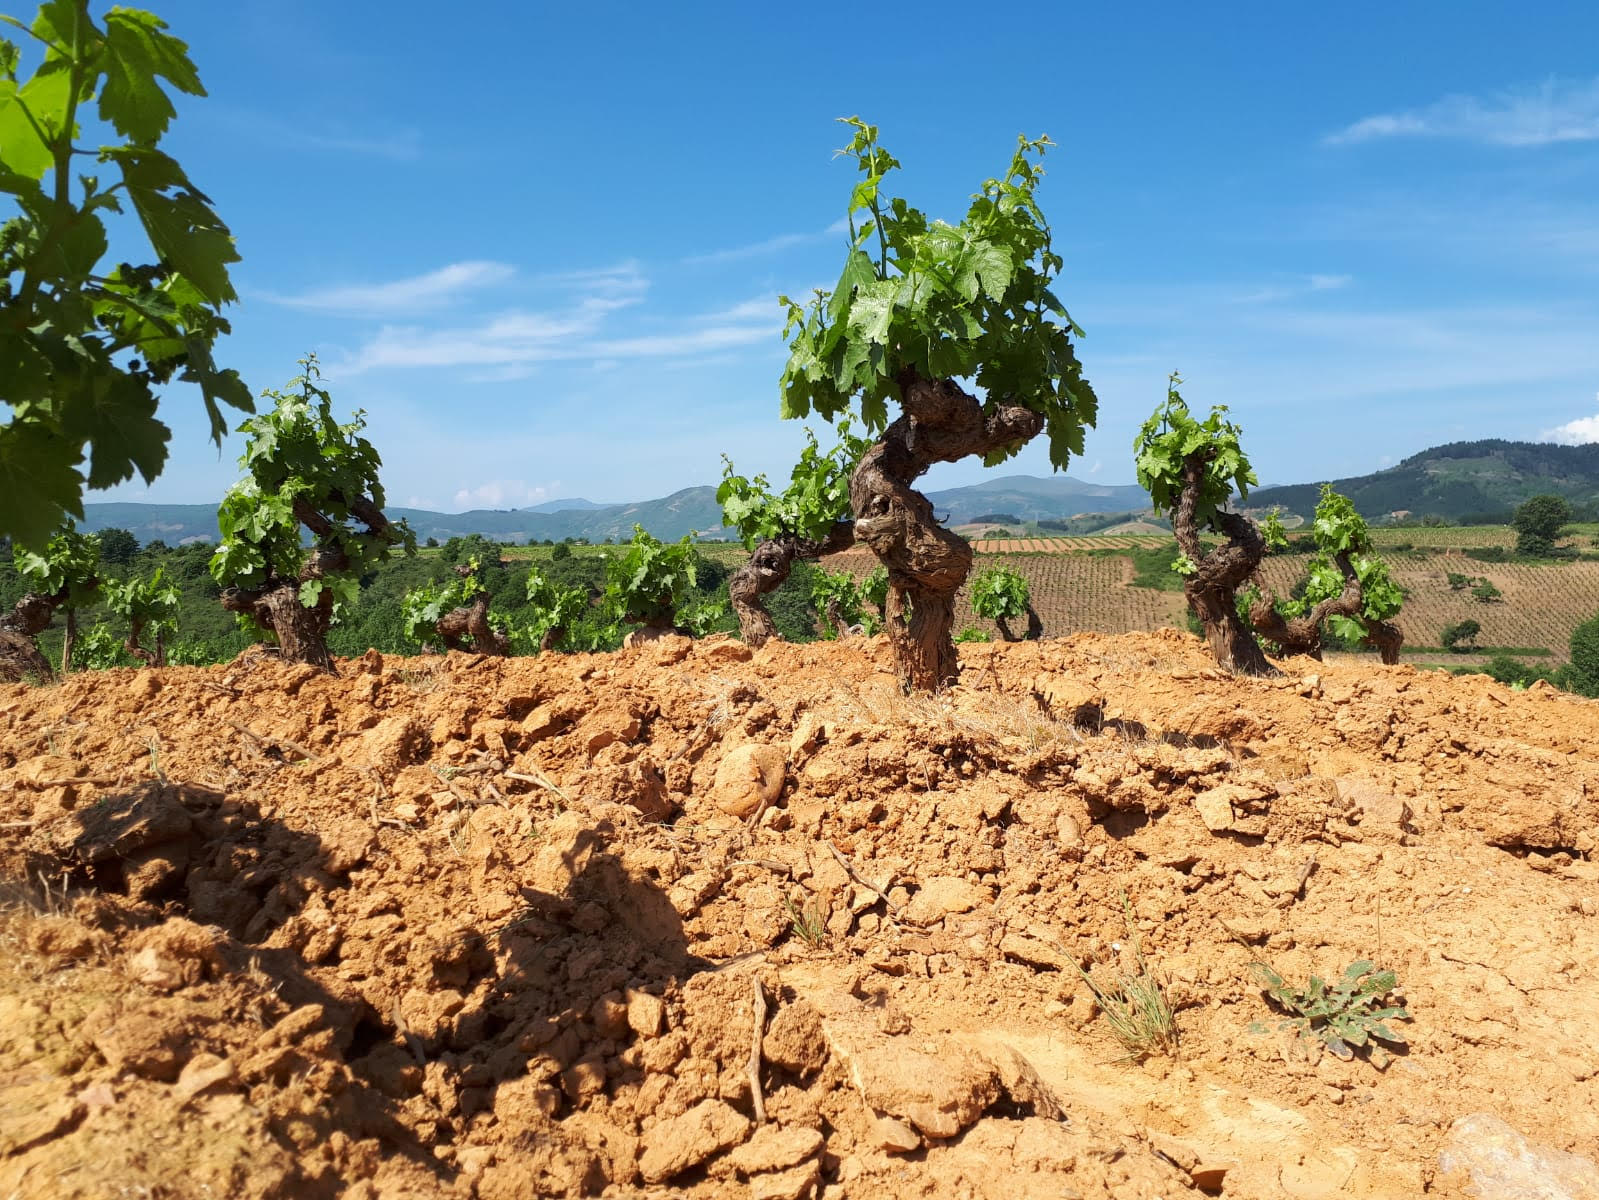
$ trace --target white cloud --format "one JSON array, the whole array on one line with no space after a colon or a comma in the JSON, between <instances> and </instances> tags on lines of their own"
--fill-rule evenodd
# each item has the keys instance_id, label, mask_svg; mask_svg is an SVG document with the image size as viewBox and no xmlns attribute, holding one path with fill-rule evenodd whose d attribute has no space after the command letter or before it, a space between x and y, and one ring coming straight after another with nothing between
<instances>
[{"instance_id":1,"label":"white cloud","mask_svg":"<svg viewBox=\"0 0 1599 1200\"><path fill-rule=\"evenodd\" d=\"M1291 283L1265 285L1243 295L1235 297L1233 302L1243 304L1260 304L1287 300L1309 292L1336 290L1346 287L1352 282L1353 276L1346 274L1310 274L1297 277Z\"/></svg>"},{"instance_id":2,"label":"white cloud","mask_svg":"<svg viewBox=\"0 0 1599 1200\"><path fill-rule=\"evenodd\" d=\"M1308 279L1311 291L1337 290L1348 286L1352 281L1352 276L1348 274L1311 274Z\"/></svg>"},{"instance_id":3,"label":"white cloud","mask_svg":"<svg viewBox=\"0 0 1599 1200\"><path fill-rule=\"evenodd\" d=\"M1430 137L1460 139L1507 147L1534 147L1566 142L1599 140L1599 77L1586 81L1549 80L1540 85L1502 91L1485 99L1453 94L1422 108L1367 117L1323 139L1326 145L1343 145L1395 137Z\"/></svg>"},{"instance_id":4,"label":"white cloud","mask_svg":"<svg viewBox=\"0 0 1599 1200\"><path fill-rule=\"evenodd\" d=\"M505 283L515 275L515 269L507 264L489 261L463 261L423 274L384 283L350 285L326 288L291 296L263 293L265 299L288 307L361 316L426 311L447 305L467 293Z\"/></svg>"},{"instance_id":5,"label":"white cloud","mask_svg":"<svg viewBox=\"0 0 1599 1200\"><path fill-rule=\"evenodd\" d=\"M1599 414L1578 418L1543 432L1539 440L1565 445L1580 445L1599 442ZM1599 402L1599 394L1596 394L1596 402Z\"/></svg>"},{"instance_id":6,"label":"white cloud","mask_svg":"<svg viewBox=\"0 0 1599 1200\"><path fill-rule=\"evenodd\" d=\"M490 315L472 323L448 328L386 325L339 368L347 375L379 368L481 368L469 382L503 382L525 377L537 363L585 361L612 366L623 360L697 356L768 341L776 345L782 318L774 303L744 303L727 310L673 319L673 329L621 335L611 330L612 319L618 311L641 303L648 284L634 263L617 268L545 277L538 282L570 286L576 293L564 307L540 311L512 310Z\"/></svg>"},{"instance_id":7,"label":"white cloud","mask_svg":"<svg viewBox=\"0 0 1599 1200\"><path fill-rule=\"evenodd\" d=\"M551 498L551 488L543 485L532 485L523 480L492 480L473 487L456 490L453 503L461 510L481 508L501 509L526 507L540 503Z\"/></svg>"},{"instance_id":8,"label":"white cloud","mask_svg":"<svg viewBox=\"0 0 1599 1200\"><path fill-rule=\"evenodd\" d=\"M780 234L760 241L726 249L684 257L681 261L684 265L699 265L720 263L773 254L793 247L813 243L848 231L848 221L844 217L818 232Z\"/></svg>"}]
</instances>

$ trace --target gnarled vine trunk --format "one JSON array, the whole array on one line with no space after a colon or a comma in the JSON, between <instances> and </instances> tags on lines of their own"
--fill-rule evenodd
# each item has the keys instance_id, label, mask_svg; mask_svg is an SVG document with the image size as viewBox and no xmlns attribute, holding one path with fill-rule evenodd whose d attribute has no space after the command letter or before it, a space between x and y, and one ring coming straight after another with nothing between
<instances>
[{"instance_id":1,"label":"gnarled vine trunk","mask_svg":"<svg viewBox=\"0 0 1599 1200\"><path fill-rule=\"evenodd\" d=\"M1251 520L1239 514L1218 510L1214 521L1228 541L1206 554L1201 544L1195 515L1208 457L1205 450L1189 455L1184 462L1184 485L1173 518L1173 528L1180 550L1195 566L1195 572L1184 579L1183 590L1191 611L1200 622L1213 657L1225 670L1248 675L1275 674L1252 631L1237 612L1236 592L1257 569L1265 553L1265 540Z\"/></svg>"},{"instance_id":2,"label":"gnarled vine trunk","mask_svg":"<svg viewBox=\"0 0 1599 1200\"><path fill-rule=\"evenodd\" d=\"M839 520L821 540L787 537L765 540L757 545L748 561L729 577L728 587L731 603L740 625L741 636L745 643L756 648L781 635L764 605L763 598L778 589L790 576L795 560L813 561L850 548L855 542L853 523Z\"/></svg>"},{"instance_id":3,"label":"gnarled vine trunk","mask_svg":"<svg viewBox=\"0 0 1599 1200\"><path fill-rule=\"evenodd\" d=\"M157 635L155 652L144 649L141 644L144 622L133 617L130 621L130 628L123 647L129 655L137 659L147 666L157 666L164 665L161 652L162 646L160 635Z\"/></svg>"},{"instance_id":4,"label":"gnarled vine trunk","mask_svg":"<svg viewBox=\"0 0 1599 1200\"><path fill-rule=\"evenodd\" d=\"M885 624L901 684L908 690L931 691L954 683L958 675L958 661L952 637L955 595L970 572L973 556L971 545L937 523L931 502L910 486L934 463L986 455L1000 448L1025 442L1043 430L1043 415L1021 406L997 404L986 414L982 403L951 380L928 380L909 367L899 374L902 413L864 454L850 481L856 540L868 546L887 569L889 586Z\"/></svg>"},{"instance_id":5,"label":"gnarled vine trunk","mask_svg":"<svg viewBox=\"0 0 1599 1200\"><path fill-rule=\"evenodd\" d=\"M505 635L493 629L487 618L491 600L487 593L479 593L470 605L460 606L443 615L435 625L441 641L449 649L465 650L470 639L470 648L480 654L503 657L509 655L509 641Z\"/></svg>"},{"instance_id":6,"label":"gnarled vine trunk","mask_svg":"<svg viewBox=\"0 0 1599 1200\"><path fill-rule=\"evenodd\" d=\"M1299 617L1287 618L1276 610L1273 598L1263 594L1250 606L1250 623L1258 634L1279 646L1285 655L1301 654L1320 660L1322 656L1322 632L1328 618L1333 616L1354 617L1359 613L1363 603L1363 596L1357 575L1346 553L1340 552L1334 557L1345 583L1338 595L1322 600Z\"/></svg>"},{"instance_id":7,"label":"gnarled vine trunk","mask_svg":"<svg viewBox=\"0 0 1599 1200\"><path fill-rule=\"evenodd\" d=\"M1398 665L1400 652L1403 642L1403 635L1396 625L1383 621L1362 619L1362 624L1365 630L1364 643L1378 649L1382 664Z\"/></svg>"},{"instance_id":8,"label":"gnarled vine trunk","mask_svg":"<svg viewBox=\"0 0 1599 1200\"><path fill-rule=\"evenodd\" d=\"M333 616L334 598L330 589L323 587L314 605L308 607L300 602L300 586L349 568L348 556L328 540L337 532L332 522L302 497L294 502L294 516L320 540L307 557L297 577L289 580L272 571L261 589L224 588L220 598L224 610L250 615L259 626L274 631L283 661L309 664L332 673L337 673L326 640ZM370 536L389 538L391 523L371 499L361 495L347 501L341 496L333 497L346 504L350 513L365 525Z\"/></svg>"},{"instance_id":9,"label":"gnarled vine trunk","mask_svg":"<svg viewBox=\"0 0 1599 1200\"><path fill-rule=\"evenodd\" d=\"M277 639L280 655L284 661L309 664L330 672L336 672L326 639L331 623L333 602L331 594L324 590L315 606L307 607L300 602L298 583L282 582L261 590L246 590L232 587L222 590L221 603L224 610L249 615L260 625L273 631Z\"/></svg>"},{"instance_id":10,"label":"gnarled vine trunk","mask_svg":"<svg viewBox=\"0 0 1599 1200\"><path fill-rule=\"evenodd\" d=\"M67 598L64 592L52 597L30 592L22 596L14 605L10 613L0 617L0 682L20 682L29 678L47 680L54 677L55 671L39 650L36 643L37 635L48 627L56 607Z\"/></svg>"}]
</instances>

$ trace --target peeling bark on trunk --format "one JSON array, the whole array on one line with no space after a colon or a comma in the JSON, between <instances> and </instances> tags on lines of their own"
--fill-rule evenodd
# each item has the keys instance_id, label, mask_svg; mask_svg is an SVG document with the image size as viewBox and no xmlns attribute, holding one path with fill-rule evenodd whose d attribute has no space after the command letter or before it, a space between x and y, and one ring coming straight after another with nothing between
<instances>
[{"instance_id":1,"label":"peeling bark on trunk","mask_svg":"<svg viewBox=\"0 0 1599 1200\"><path fill-rule=\"evenodd\" d=\"M436 624L436 629L441 640L448 649L466 650L470 638L470 648L480 654L503 657L509 654L508 638L491 627L488 620L490 598L487 593L480 593L470 605L458 607L443 615Z\"/></svg>"},{"instance_id":2,"label":"peeling bark on trunk","mask_svg":"<svg viewBox=\"0 0 1599 1200\"><path fill-rule=\"evenodd\" d=\"M280 655L284 661L309 664L336 674L326 640L332 614L332 596L324 590L317 605L309 608L300 603L298 584L286 582L258 592L229 587L222 592L221 602L224 610L251 615L262 627L272 629L277 637Z\"/></svg>"},{"instance_id":3,"label":"peeling bark on trunk","mask_svg":"<svg viewBox=\"0 0 1599 1200\"><path fill-rule=\"evenodd\" d=\"M1195 513L1206 463L1203 453L1195 453L1184 461L1184 486L1173 520L1174 534L1182 552L1196 567L1195 573L1185 578L1183 589L1190 608L1203 627L1210 651L1220 667L1233 672L1251 675L1269 675L1277 672L1266 658L1253 633L1236 611L1236 592L1257 569L1266 549L1260 531L1243 515L1223 511L1217 512L1216 523L1228 540L1206 555L1200 541Z\"/></svg>"},{"instance_id":4,"label":"peeling bark on trunk","mask_svg":"<svg viewBox=\"0 0 1599 1200\"><path fill-rule=\"evenodd\" d=\"M31 677L42 680L54 679L55 671L39 650L36 643L37 635L47 629L56 608L67 598L64 591L52 596L29 592L16 601L10 613L0 617L0 682L19 682Z\"/></svg>"},{"instance_id":5,"label":"peeling bark on trunk","mask_svg":"<svg viewBox=\"0 0 1599 1200\"><path fill-rule=\"evenodd\" d=\"M284 661L309 664L337 674L326 640L334 609L333 593L324 587L315 605L307 608L299 599L300 585L348 568L350 562L342 550L328 541L336 532L334 524L303 497L296 499L293 508L296 519L320 540L307 557L296 579L286 579L273 571L261 589L249 590L232 587L223 590L220 601L224 610L250 615L261 627L271 629L277 638L280 655ZM330 498L346 505L350 513L367 527L367 534L388 540L390 521L367 496L347 498L335 492Z\"/></svg>"},{"instance_id":6,"label":"peeling bark on trunk","mask_svg":"<svg viewBox=\"0 0 1599 1200\"><path fill-rule=\"evenodd\" d=\"M763 603L763 597L777 590L789 577L795 560L813 561L850 548L855 540L853 524L839 520L822 540L787 537L766 540L757 545L749 560L730 577L728 585L731 603L740 625L741 637L746 644L756 648L781 635Z\"/></svg>"},{"instance_id":7,"label":"peeling bark on trunk","mask_svg":"<svg viewBox=\"0 0 1599 1200\"><path fill-rule=\"evenodd\" d=\"M1261 595L1250 608L1250 623L1259 635L1278 645L1285 655L1303 654L1320 661L1322 656L1322 632L1329 616L1355 617L1363 603L1363 594L1352 564L1345 553L1338 553L1335 560L1344 578L1344 585L1339 594L1319 602L1310 611L1296 618L1286 618L1275 609L1272 598Z\"/></svg>"},{"instance_id":8,"label":"peeling bark on trunk","mask_svg":"<svg viewBox=\"0 0 1599 1200\"><path fill-rule=\"evenodd\" d=\"M931 503L910 485L934 463L986 455L996 449L1025 442L1043 430L1043 415L1017 405L998 405L986 415L981 403L951 380L927 380L910 368L899 375L902 413L862 458L850 482L856 539L870 548L889 572L889 592L884 621L901 683L907 690L932 691L956 682L959 664L952 638L955 594L970 573L973 555L969 544L937 523Z\"/></svg>"}]
</instances>

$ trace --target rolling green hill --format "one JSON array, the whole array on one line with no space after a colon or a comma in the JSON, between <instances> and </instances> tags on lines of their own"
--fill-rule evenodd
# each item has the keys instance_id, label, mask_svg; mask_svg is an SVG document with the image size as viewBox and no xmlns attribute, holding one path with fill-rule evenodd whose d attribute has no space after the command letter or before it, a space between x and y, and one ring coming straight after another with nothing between
<instances>
[{"instance_id":1,"label":"rolling green hill","mask_svg":"<svg viewBox=\"0 0 1599 1200\"><path fill-rule=\"evenodd\" d=\"M1349 497L1364 516L1373 521L1401 511L1415 518L1434 515L1454 520L1492 515L1504 521L1510 509L1535 494L1550 493L1563 496L1584 514L1599 504L1599 444L1568 446L1491 439L1447 444L1418 453L1387 469L1367 475L1331 481L1335 489ZM1265 488L1249 494L1250 508L1280 507L1309 518L1319 498L1319 483Z\"/></svg>"}]
</instances>

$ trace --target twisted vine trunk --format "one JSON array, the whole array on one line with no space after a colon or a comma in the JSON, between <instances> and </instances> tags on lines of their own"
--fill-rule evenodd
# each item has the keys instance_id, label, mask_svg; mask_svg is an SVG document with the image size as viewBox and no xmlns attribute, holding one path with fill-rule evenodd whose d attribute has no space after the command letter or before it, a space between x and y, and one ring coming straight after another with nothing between
<instances>
[{"instance_id":1,"label":"twisted vine trunk","mask_svg":"<svg viewBox=\"0 0 1599 1200\"><path fill-rule=\"evenodd\" d=\"M155 652L143 649L141 642L145 622L137 618L130 618L130 628L123 645L126 652L147 666L164 666L161 636L157 635Z\"/></svg>"},{"instance_id":2,"label":"twisted vine trunk","mask_svg":"<svg viewBox=\"0 0 1599 1200\"><path fill-rule=\"evenodd\" d=\"M1403 635L1396 625L1388 622L1373 620L1362 620L1365 633L1363 641L1379 651L1381 662L1387 665L1398 665L1400 652L1403 642Z\"/></svg>"},{"instance_id":3,"label":"twisted vine trunk","mask_svg":"<svg viewBox=\"0 0 1599 1200\"><path fill-rule=\"evenodd\" d=\"M315 604L308 606L300 602L300 586L349 568L349 560L344 551L331 541L337 531L333 523L302 497L294 502L294 516L319 539L296 577L286 578L269 569L267 582L259 589L224 588L220 598L224 610L249 615L260 627L272 630L276 637L283 661L310 664L333 674L337 673L327 642L335 602L331 591L323 587ZM347 502L348 511L366 526L366 533L389 541L390 521L368 497L359 496Z\"/></svg>"},{"instance_id":4,"label":"twisted vine trunk","mask_svg":"<svg viewBox=\"0 0 1599 1200\"><path fill-rule=\"evenodd\" d=\"M39 650L35 638L48 627L56 608L67 597L64 591L52 596L29 592L15 602L11 612L0 617L0 682L20 682L30 677L45 680L53 678L55 671Z\"/></svg>"},{"instance_id":5,"label":"twisted vine trunk","mask_svg":"<svg viewBox=\"0 0 1599 1200\"><path fill-rule=\"evenodd\" d=\"M1363 605L1363 593L1353 566L1345 552L1339 552L1334 559L1345 581L1339 595L1321 601L1299 617L1287 618L1277 611L1272 598L1263 594L1250 606L1250 623L1259 635L1278 645L1285 655L1303 654L1320 661L1322 654L1322 631L1328 618L1333 616L1356 617Z\"/></svg>"},{"instance_id":6,"label":"twisted vine trunk","mask_svg":"<svg viewBox=\"0 0 1599 1200\"><path fill-rule=\"evenodd\" d=\"M1183 590L1191 611L1202 624L1208 645L1218 665L1235 673L1254 675L1276 674L1275 669L1267 660L1252 630L1237 613L1236 592L1257 569L1265 553L1265 540L1254 524L1242 515L1219 510L1214 522L1228 540L1207 555L1203 552L1195 515L1208 456L1203 451L1188 456L1184 463L1184 485L1173 519L1173 527L1180 550L1197 568L1184 581Z\"/></svg>"},{"instance_id":7,"label":"twisted vine trunk","mask_svg":"<svg viewBox=\"0 0 1599 1200\"><path fill-rule=\"evenodd\" d=\"M983 404L951 380L928 380L909 367L898 375L902 413L863 456L850 481L856 540L868 546L888 570L889 585L884 621L901 685L908 690L932 691L956 682L958 661L952 635L956 592L970 573L973 555L969 544L937 523L931 503L910 485L937 461L953 461L1025 442L1043 430L1043 415L1020 406L997 404L986 414Z\"/></svg>"},{"instance_id":8,"label":"twisted vine trunk","mask_svg":"<svg viewBox=\"0 0 1599 1200\"><path fill-rule=\"evenodd\" d=\"M749 560L730 577L728 584L730 600L740 626L741 638L751 647L758 648L767 641L781 636L763 601L764 597L777 590L790 576L795 560L815 561L827 555L849 549L855 542L854 527L850 521L837 521L823 539L783 537L763 541L756 546Z\"/></svg>"},{"instance_id":9,"label":"twisted vine trunk","mask_svg":"<svg viewBox=\"0 0 1599 1200\"><path fill-rule=\"evenodd\" d=\"M469 638L471 649L480 654L501 657L509 656L509 641L507 636L493 629L488 620L491 598L486 591L477 593L470 604L460 606L441 616L435 625L435 630L446 649L467 650ZM463 579L470 578L473 572L469 565L459 563L453 570Z\"/></svg>"}]
</instances>

